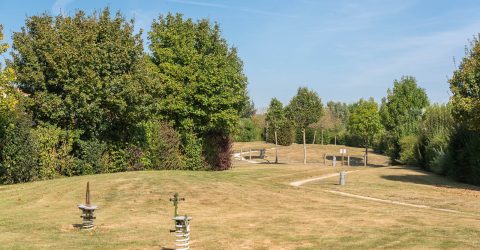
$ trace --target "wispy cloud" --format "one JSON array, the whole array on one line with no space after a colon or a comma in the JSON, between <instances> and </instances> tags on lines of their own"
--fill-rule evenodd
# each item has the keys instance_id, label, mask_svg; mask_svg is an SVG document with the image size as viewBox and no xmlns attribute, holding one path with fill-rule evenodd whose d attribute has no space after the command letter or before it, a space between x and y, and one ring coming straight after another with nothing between
<instances>
[{"instance_id":1,"label":"wispy cloud","mask_svg":"<svg viewBox=\"0 0 480 250\"><path fill-rule=\"evenodd\" d=\"M75 0L56 0L51 9L52 14L56 15L60 14L64 14L66 9L67 5L74 1Z\"/></svg>"},{"instance_id":2,"label":"wispy cloud","mask_svg":"<svg viewBox=\"0 0 480 250\"><path fill-rule=\"evenodd\" d=\"M168 2L177 3L181 4L198 6L205 7L217 8L224 9L234 10L247 13L261 15L267 16L288 17L297 17L294 15L287 14L275 12L256 9L240 7L236 7L229 5L212 3L208 2L197 1L183 0L167 0Z\"/></svg>"}]
</instances>

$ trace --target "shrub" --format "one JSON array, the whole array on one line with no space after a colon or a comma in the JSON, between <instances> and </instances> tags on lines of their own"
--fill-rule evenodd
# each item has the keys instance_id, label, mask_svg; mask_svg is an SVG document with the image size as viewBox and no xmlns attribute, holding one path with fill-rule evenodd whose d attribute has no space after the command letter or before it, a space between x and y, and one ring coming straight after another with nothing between
<instances>
[{"instance_id":1,"label":"shrub","mask_svg":"<svg viewBox=\"0 0 480 250\"><path fill-rule=\"evenodd\" d=\"M237 130L234 136L234 140L238 142L248 142L257 140L260 128L257 128L252 119L248 118L241 118L239 121L238 125Z\"/></svg>"},{"instance_id":2,"label":"shrub","mask_svg":"<svg viewBox=\"0 0 480 250\"><path fill-rule=\"evenodd\" d=\"M405 136L400 139L400 150L401 148L400 155L400 161L404 164L416 164L416 160L415 153L417 142L417 137L413 135L408 135L410 136Z\"/></svg>"},{"instance_id":3,"label":"shrub","mask_svg":"<svg viewBox=\"0 0 480 250\"><path fill-rule=\"evenodd\" d=\"M77 166L75 175L79 175L94 174L110 172L108 168L109 163L104 161L103 155L107 149L107 144L96 139L86 140L87 141L81 140L77 141L78 149L76 154L79 160Z\"/></svg>"},{"instance_id":4,"label":"shrub","mask_svg":"<svg viewBox=\"0 0 480 250\"><path fill-rule=\"evenodd\" d=\"M184 158L180 149L181 141L180 135L173 129L173 127L166 123L161 121L151 121L144 123L146 150L146 156L149 160L150 168L155 169L181 169L185 168L185 163Z\"/></svg>"},{"instance_id":5,"label":"shrub","mask_svg":"<svg viewBox=\"0 0 480 250\"><path fill-rule=\"evenodd\" d=\"M33 131L37 145L39 160L39 166L40 170L39 175L39 179L49 179L54 178L57 174L72 175L70 170L74 165L74 157L71 155L74 138L70 136L77 134L67 131L65 131L55 125L43 124L45 125L37 126Z\"/></svg>"},{"instance_id":6,"label":"shrub","mask_svg":"<svg viewBox=\"0 0 480 250\"><path fill-rule=\"evenodd\" d=\"M445 164L446 173L457 180L477 185L480 185L480 133L472 131L463 126L462 126L453 133L448 149L448 153Z\"/></svg>"},{"instance_id":7,"label":"shrub","mask_svg":"<svg viewBox=\"0 0 480 250\"><path fill-rule=\"evenodd\" d=\"M35 140L31 127L32 123L31 117L24 111L22 107L18 106L8 117L4 117L4 126L0 130L2 131L0 139L0 181L5 184L22 182L26 182L38 179L39 175L38 158L37 146Z\"/></svg>"},{"instance_id":8,"label":"shrub","mask_svg":"<svg viewBox=\"0 0 480 250\"><path fill-rule=\"evenodd\" d=\"M231 168L231 157L233 141L230 136L223 135L220 133L215 132L211 132L205 137L205 141L203 149L206 161L210 166L212 170L218 171L219 170L226 170Z\"/></svg>"},{"instance_id":9,"label":"shrub","mask_svg":"<svg viewBox=\"0 0 480 250\"><path fill-rule=\"evenodd\" d=\"M183 134L182 145L182 149L185 159L185 169L190 170L202 170L207 169L207 165L204 157L202 153L203 149L202 148L202 140L197 137L193 132L188 132Z\"/></svg>"}]
</instances>

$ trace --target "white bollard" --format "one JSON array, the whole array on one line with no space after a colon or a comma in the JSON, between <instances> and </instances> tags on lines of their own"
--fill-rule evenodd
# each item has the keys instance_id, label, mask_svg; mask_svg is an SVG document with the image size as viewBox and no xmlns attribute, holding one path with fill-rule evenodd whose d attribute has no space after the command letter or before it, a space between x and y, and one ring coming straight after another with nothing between
<instances>
[{"instance_id":1,"label":"white bollard","mask_svg":"<svg viewBox=\"0 0 480 250\"><path fill-rule=\"evenodd\" d=\"M345 185L345 181L346 173L345 171L341 171L340 174L339 185Z\"/></svg>"}]
</instances>

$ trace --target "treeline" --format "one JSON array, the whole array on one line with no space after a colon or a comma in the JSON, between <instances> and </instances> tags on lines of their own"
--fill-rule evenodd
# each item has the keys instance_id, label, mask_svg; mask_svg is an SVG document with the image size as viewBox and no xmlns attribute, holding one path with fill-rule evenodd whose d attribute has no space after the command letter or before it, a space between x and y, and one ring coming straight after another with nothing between
<instances>
[{"instance_id":1,"label":"treeline","mask_svg":"<svg viewBox=\"0 0 480 250\"><path fill-rule=\"evenodd\" d=\"M12 58L5 67L0 66L0 183L12 183L66 176L150 169L225 170L231 167L230 156L232 138L240 118L251 115L253 107L246 90L247 80L243 72L243 64L237 54L236 48L230 46L221 35L220 26L205 19L196 21L184 18L179 14L160 15L152 24L148 34L149 54L143 49L142 31L135 33L133 20L127 20L118 12L114 14L108 8L90 15L78 10L73 16L52 16L45 14L28 17L22 30L13 33ZM3 36L0 26L0 53L5 53L8 44L1 43Z\"/></svg>"},{"instance_id":2,"label":"treeline","mask_svg":"<svg viewBox=\"0 0 480 250\"><path fill-rule=\"evenodd\" d=\"M302 132L306 132L306 143L327 144L335 143L352 146L371 148L381 153L389 155L393 163L416 165L439 174L451 177L459 181L480 185L480 43L479 38L473 38L461 63L449 81L452 94L451 100L446 104L431 104L424 89L418 87L416 79L411 76L405 76L393 82L393 88L389 89L379 105L371 98L367 100L361 99L357 102L350 104L330 102L323 106L317 93L304 87L298 89L298 92L285 107L278 99L273 98L265 115L264 132L263 136L266 141L274 143L273 133L277 132L277 140L280 145L289 145L293 143L303 143Z\"/></svg>"}]
</instances>

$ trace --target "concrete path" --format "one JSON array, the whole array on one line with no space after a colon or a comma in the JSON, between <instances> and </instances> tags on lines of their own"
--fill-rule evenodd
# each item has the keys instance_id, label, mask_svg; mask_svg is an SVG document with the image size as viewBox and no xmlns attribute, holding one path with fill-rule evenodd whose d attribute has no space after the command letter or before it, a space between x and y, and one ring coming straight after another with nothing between
<instances>
[{"instance_id":1,"label":"concrete path","mask_svg":"<svg viewBox=\"0 0 480 250\"><path fill-rule=\"evenodd\" d=\"M321 176L309 179L307 179L291 182L290 185L293 186L298 187L306 183L321 180L337 176L339 176L339 173L334 173L330 174L324 175ZM352 171L346 171L347 174L359 171L360 170L354 170Z\"/></svg>"},{"instance_id":2,"label":"concrete path","mask_svg":"<svg viewBox=\"0 0 480 250\"><path fill-rule=\"evenodd\" d=\"M455 210L438 208L433 207L425 205L414 204L397 201L370 197L343 192L331 190L323 190L326 192L346 197L366 200L391 204L411 207L424 209L428 209L438 211L453 213L459 213L464 214L463 212ZM291 182L290 185L293 186L298 187L306 183L321 180L332 177L339 176L339 173L333 173L331 174L323 175L318 177L307 179ZM357 172L361 170L355 170L353 171L347 171L347 173Z\"/></svg>"}]
</instances>

